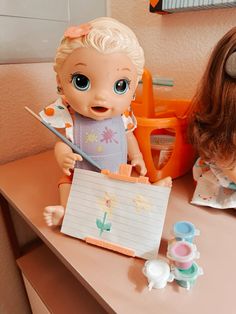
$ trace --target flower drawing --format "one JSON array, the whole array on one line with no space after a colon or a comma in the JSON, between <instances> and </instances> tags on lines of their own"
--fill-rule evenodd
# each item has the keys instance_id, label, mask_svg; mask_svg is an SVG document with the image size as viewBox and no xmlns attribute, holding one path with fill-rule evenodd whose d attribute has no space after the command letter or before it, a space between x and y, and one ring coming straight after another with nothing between
<instances>
[{"instance_id":1,"label":"flower drawing","mask_svg":"<svg viewBox=\"0 0 236 314\"><path fill-rule=\"evenodd\" d=\"M134 199L135 206L138 211L143 210L149 210L151 206L149 201L143 196L141 195L137 195Z\"/></svg>"},{"instance_id":2,"label":"flower drawing","mask_svg":"<svg viewBox=\"0 0 236 314\"><path fill-rule=\"evenodd\" d=\"M91 131L92 132L87 132L85 136L85 142L88 143L92 143L97 142L97 134L95 132Z\"/></svg>"},{"instance_id":3,"label":"flower drawing","mask_svg":"<svg viewBox=\"0 0 236 314\"><path fill-rule=\"evenodd\" d=\"M105 142L106 144L114 142L114 143L118 144L118 142L115 137L115 135L118 133L113 131L113 130L106 127L105 126L105 130L102 133L102 137L101 142Z\"/></svg>"},{"instance_id":4,"label":"flower drawing","mask_svg":"<svg viewBox=\"0 0 236 314\"><path fill-rule=\"evenodd\" d=\"M115 197L106 192L105 191L104 197L100 200L99 201L100 208L104 211L103 218L101 219L96 219L96 224L98 229L100 229L100 231L99 235L101 236L104 231L110 231L111 229L111 223L106 222L107 216L112 214L112 209L113 209L116 203Z\"/></svg>"}]
</instances>

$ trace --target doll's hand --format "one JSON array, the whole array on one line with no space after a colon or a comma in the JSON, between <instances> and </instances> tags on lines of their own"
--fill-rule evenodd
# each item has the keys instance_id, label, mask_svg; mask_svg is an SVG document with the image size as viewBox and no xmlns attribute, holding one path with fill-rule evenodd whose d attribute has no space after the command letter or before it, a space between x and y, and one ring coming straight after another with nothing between
<instances>
[{"instance_id":1,"label":"doll's hand","mask_svg":"<svg viewBox=\"0 0 236 314\"><path fill-rule=\"evenodd\" d=\"M78 159L78 161L82 161L83 159L79 154L71 153L67 153L63 155L62 161L61 163L61 167L63 171L66 175L70 175L70 169L74 169L75 163Z\"/></svg>"},{"instance_id":2,"label":"doll's hand","mask_svg":"<svg viewBox=\"0 0 236 314\"><path fill-rule=\"evenodd\" d=\"M147 172L147 171L143 158L141 154L139 154L135 156L134 157L131 161L131 165L135 167L136 169L140 174L140 175L145 176L145 175Z\"/></svg>"}]
</instances>

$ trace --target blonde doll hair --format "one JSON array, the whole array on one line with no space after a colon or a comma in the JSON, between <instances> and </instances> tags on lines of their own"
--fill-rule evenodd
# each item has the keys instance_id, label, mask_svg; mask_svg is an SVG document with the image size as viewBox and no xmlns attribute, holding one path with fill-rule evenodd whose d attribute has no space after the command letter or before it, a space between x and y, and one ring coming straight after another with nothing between
<instances>
[{"instance_id":1,"label":"blonde doll hair","mask_svg":"<svg viewBox=\"0 0 236 314\"><path fill-rule=\"evenodd\" d=\"M75 49L83 47L93 47L98 51L102 53L115 53L117 52L126 53L136 67L138 75L138 80L141 79L145 62L143 50L138 41L134 33L130 28L114 19L107 17L101 17L103 18L98 18L89 22L91 29L87 35L72 39L63 37L60 46L58 47L55 59L54 69L57 73L64 62L68 55L72 53Z\"/></svg>"}]
</instances>

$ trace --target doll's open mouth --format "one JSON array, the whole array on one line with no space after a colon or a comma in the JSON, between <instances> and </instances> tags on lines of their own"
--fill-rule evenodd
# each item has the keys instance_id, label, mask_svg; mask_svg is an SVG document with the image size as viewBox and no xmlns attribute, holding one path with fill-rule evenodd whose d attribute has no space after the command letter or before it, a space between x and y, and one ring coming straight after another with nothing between
<instances>
[{"instance_id":1,"label":"doll's open mouth","mask_svg":"<svg viewBox=\"0 0 236 314\"><path fill-rule=\"evenodd\" d=\"M93 111L97 113L104 113L108 111L110 109L102 106L93 106L92 108L91 106L92 111Z\"/></svg>"}]
</instances>

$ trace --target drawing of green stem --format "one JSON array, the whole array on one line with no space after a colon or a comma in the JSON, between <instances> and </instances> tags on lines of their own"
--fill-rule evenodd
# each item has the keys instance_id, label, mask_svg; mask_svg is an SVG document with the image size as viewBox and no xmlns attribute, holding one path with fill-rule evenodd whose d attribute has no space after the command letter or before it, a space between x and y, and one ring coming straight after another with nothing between
<instances>
[{"instance_id":1,"label":"drawing of green stem","mask_svg":"<svg viewBox=\"0 0 236 314\"><path fill-rule=\"evenodd\" d=\"M102 228L100 230L100 237L102 233L103 232L106 218L107 214L107 212L105 212L103 217Z\"/></svg>"},{"instance_id":2,"label":"drawing of green stem","mask_svg":"<svg viewBox=\"0 0 236 314\"><path fill-rule=\"evenodd\" d=\"M104 212L103 219L102 221L99 219L96 220L96 224L98 228L99 229L100 229L99 237L100 236L101 236L104 230L106 231L110 231L111 229L111 223L105 223L107 215L107 212Z\"/></svg>"}]
</instances>

